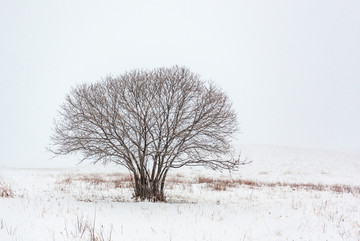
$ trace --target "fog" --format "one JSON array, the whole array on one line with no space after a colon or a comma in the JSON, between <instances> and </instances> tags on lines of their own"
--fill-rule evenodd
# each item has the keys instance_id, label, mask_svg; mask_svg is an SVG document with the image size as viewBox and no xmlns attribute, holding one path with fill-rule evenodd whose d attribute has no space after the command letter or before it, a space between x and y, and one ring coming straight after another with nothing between
<instances>
[{"instance_id":1,"label":"fog","mask_svg":"<svg viewBox=\"0 0 360 241\"><path fill-rule=\"evenodd\" d=\"M255 1L170 1L166 0L150 1L94 1L90 0L68 1L39 0L35 1L0 1L0 111L0 166L19 167L51 167L76 165L77 157L51 159L52 155L46 151L53 122L60 104L72 87L80 83L97 81L109 74L117 75L136 68L151 68L165 66L182 65L201 75L204 80L212 80L227 92L238 114L241 130L236 145L240 150L241 144L257 144L280 145L339 150L360 150L360 27L360 1L354 1Z\"/></svg>"}]
</instances>

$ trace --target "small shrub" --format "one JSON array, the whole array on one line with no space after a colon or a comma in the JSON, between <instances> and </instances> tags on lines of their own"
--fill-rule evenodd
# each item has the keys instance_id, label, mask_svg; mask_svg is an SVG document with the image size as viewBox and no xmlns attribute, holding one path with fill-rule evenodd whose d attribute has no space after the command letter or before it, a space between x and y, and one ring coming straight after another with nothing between
<instances>
[{"instance_id":1,"label":"small shrub","mask_svg":"<svg viewBox=\"0 0 360 241\"><path fill-rule=\"evenodd\" d=\"M14 194L12 190L11 186L3 182L0 182L0 197L9 198L10 198L14 197Z\"/></svg>"}]
</instances>

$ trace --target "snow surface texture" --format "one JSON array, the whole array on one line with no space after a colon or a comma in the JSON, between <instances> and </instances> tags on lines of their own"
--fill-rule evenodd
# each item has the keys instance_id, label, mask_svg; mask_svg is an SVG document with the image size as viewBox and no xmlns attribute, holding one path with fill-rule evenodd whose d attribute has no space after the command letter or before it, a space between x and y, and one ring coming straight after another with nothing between
<instances>
[{"instance_id":1,"label":"snow surface texture","mask_svg":"<svg viewBox=\"0 0 360 241\"><path fill-rule=\"evenodd\" d=\"M53 240L231 240L360 240L360 194L356 191L336 192L329 190L317 190L271 185L256 186L250 185L237 185L217 188L206 180L247 180L256 183L289 183L334 185L339 184L355 187L360 186L360 155L355 153L345 153L284 147L252 145L242 146L242 157L254 162L233 173L219 173L199 168L191 168L179 169L171 173L167 186L167 203L136 202L131 199L132 192L126 171L116 166L83 165L70 169L22 169L0 168L0 187L12 188L14 197L0 197L0 240L48 241ZM121 179L125 182L116 182Z\"/></svg>"}]
</instances>

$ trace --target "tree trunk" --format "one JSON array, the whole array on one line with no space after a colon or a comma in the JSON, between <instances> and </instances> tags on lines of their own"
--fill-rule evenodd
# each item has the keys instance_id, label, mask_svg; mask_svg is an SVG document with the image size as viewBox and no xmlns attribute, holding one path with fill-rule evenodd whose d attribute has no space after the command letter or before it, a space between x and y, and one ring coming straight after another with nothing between
<instances>
[{"instance_id":1,"label":"tree trunk","mask_svg":"<svg viewBox=\"0 0 360 241\"><path fill-rule=\"evenodd\" d=\"M136 200L140 200L142 201L146 200L154 202L160 202L165 201L164 191L164 187L165 179L159 181L155 180L151 180L145 177L139 177L135 176L134 179L135 183L134 190L134 197Z\"/></svg>"}]
</instances>

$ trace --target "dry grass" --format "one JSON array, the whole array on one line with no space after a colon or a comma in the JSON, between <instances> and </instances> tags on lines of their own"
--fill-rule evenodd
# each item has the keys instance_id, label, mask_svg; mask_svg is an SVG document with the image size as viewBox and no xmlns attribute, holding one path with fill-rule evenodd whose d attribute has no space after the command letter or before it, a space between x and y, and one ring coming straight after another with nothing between
<instances>
[{"instance_id":1,"label":"dry grass","mask_svg":"<svg viewBox=\"0 0 360 241\"><path fill-rule=\"evenodd\" d=\"M181 180L179 177L169 177L166 179L166 183L177 184L181 184L188 183L189 181L185 179L182 178Z\"/></svg>"},{"instance_id":2,"label":"dry grass","mask_svg":"<svg viewBox=\"0 0 360 241\"><path fill-rule=\"evenodd\" d=\"M175 188L177 186L185 186L195 184L204 184L206 188L216 191L225 191L231 188L234 188L242 186L247 186L251 188L267 187L271 188L278 187L288 187L294 190L304 190L327 191L331 191L337 193L347 193L360 194L360 186L340 185L341 184L330 185L307 183L296 183L274 182L264 182L252 180L238 179L217 179L209 177L201 176L194 180L189 180L185 179L180 174L175 176L170 176L166 182L166 188L171 189ZM67 176L56 183L68 186L75 183L86 183L92 186L103 188L133 188L132 176L121 173L117 173L103 174L100 173L96 174L86 174ZM0 196L10 197L14 196L10 187L4 188L2 194L0 185Z\"/></svg>"},{"instance_id":3,"label":"dry grass","mask_svg":"<svg viewBox=\"0 0 360 241\"><path fill-rule=\"evenodd\" d=\"M210 183L214 183L215 181L215 179L207 177L200 176L198 179L198 183L200 184L205 183L209 184Z\"/></svg>"},{"instance_id":4,"label":"dry grass","mask_svg":"<svg viewBox=\"0 0 360 241\"><path fill-rule=\"evenodd\" d=\"M88 184L92 186L101 186L109 188L131 188L133 187L132 183L132 179L130 175L128 175L120 173L111 173L109 174L93 174L69 175L57 181L57 184L68 186L77 183L84 183Z\"/></svg>"},{"instance_id":5,"label":"dry grass","mask_svg":"<svg viewBox=\"0 0 360 241\"><path fill-rule=\"evenodd\" d=\"M78 216L74 225L73 231L68 230L67 224L65 222L65 229L64 227L66 238L70 239L71 237L76 239L77 240L101 241L111 241L112 239L112 233L113 229L112 225L110 229L108 235L105 235L104 227L102 224L97 230L96 226L99 226L99 225L96 225L96 211L93 220L88 220Z\"/></svg>"},{"instance_id":6,"label":"dry grass","mask_svg":"<svg viewBox=\"0 0 360 241\"><path fill-rule=\"evenodd\" d=\"M17 228L15 226L15 228L11 226L8 227L8 226L3 219L0 219L0 230L4 229L7 233L10 236L14 236L16 232Z\"/></svg>"},{"instance_id":7,"label":"dry grass","mask_svg":"<svg viewBox=\"0 0 360 241\"><path fill-rule=\"evenodd\" d=\"M260 183L256 183L256 182L251 180L233 179L216 179L208 177L204 177L200 176L198 179L198 183L201 184L206 184L206 188L207 187L216 191L224 191L228 189L229 188L234 188L241 185L245 185L250 186L257 187L261 186Z\"/></svg>"},{"instance_id":8,"label":"dry grass","mask_svg":"<svg viewBox=\"0 0 360 241\"><path fill-rule=\"evenodd\" d=\"M14 194L12 189L11 186L3 182L0 182L0 197L6 198L10 198L14 197Z\"/></svg>"},{"instance_id":9,"label":"dry grass","mask_svg":"<svg viewBox=\"0 0 360 241\"><path fill-rule=\"evenodd\" d=\"M229 188L233 188L239 186L244 185L252 187L289 187L295 190L304 189L302 190L307 190L324 191L329 190L338 193L345 193L360 194L360 186L354 186L337 184L331 185L318 184L308 183L295 183L273 182L263 182L251 180L235 179L228 180L220 179L215 179L207 177L199 177L198 182L200 185L205 183L207 187L217 191L224 191Z\"/></svg>"}]
</instances>

